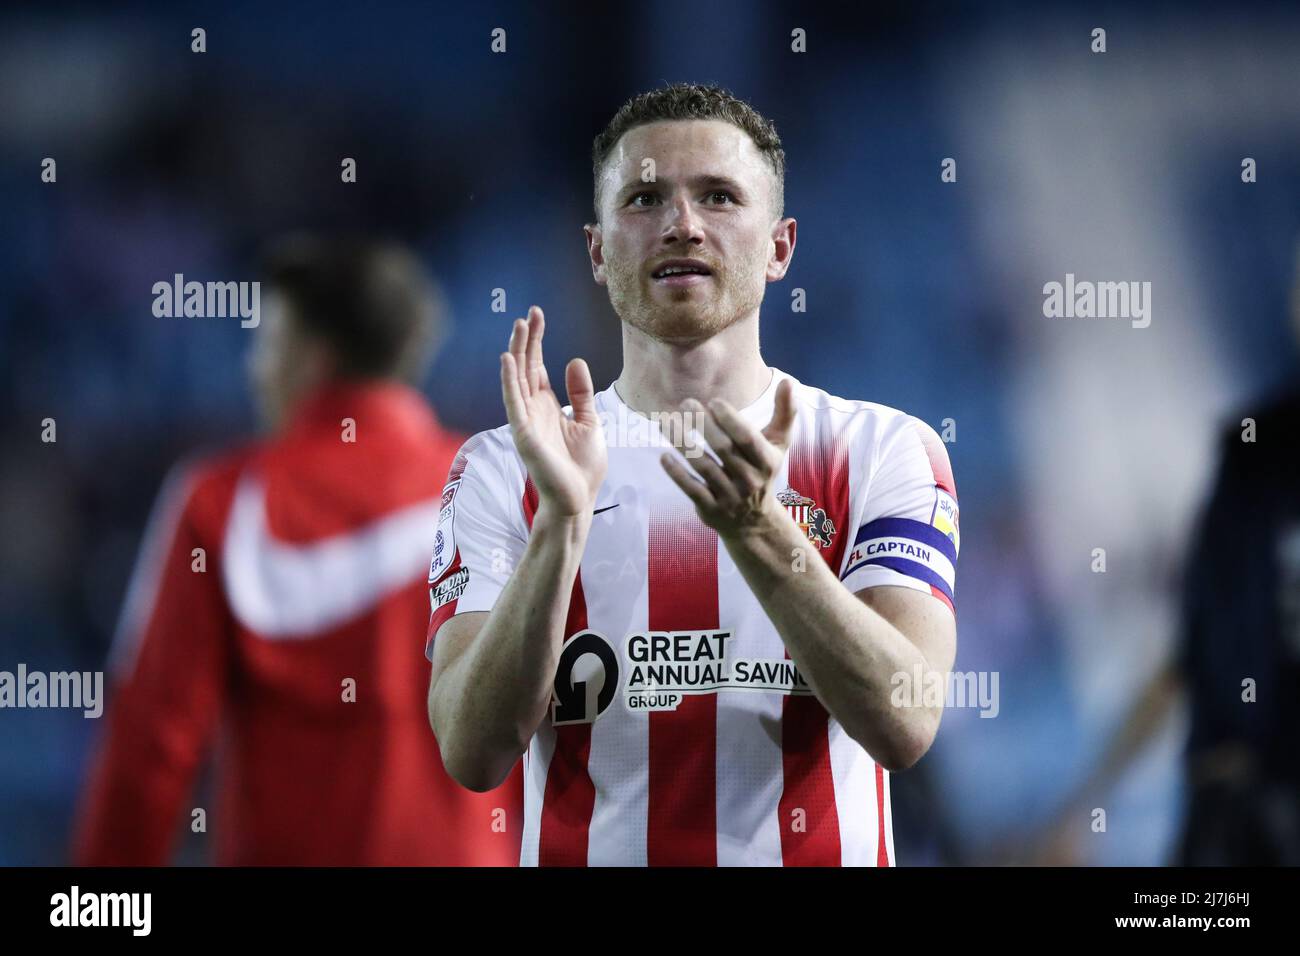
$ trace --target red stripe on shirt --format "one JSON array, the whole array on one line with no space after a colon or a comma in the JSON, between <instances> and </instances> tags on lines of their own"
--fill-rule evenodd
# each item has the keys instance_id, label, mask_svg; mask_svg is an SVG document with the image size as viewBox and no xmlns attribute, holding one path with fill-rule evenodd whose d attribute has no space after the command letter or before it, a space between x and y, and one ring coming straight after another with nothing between
<instances>
[{"instance_id":1,"label":"red stripe on shirt","mask_svg":"<svg viewBox=\"0 0 1300 956\"><path fill-rule=\"evenodd\" d=\"M478 448L486 442L492 433L488 432L481 432L470 437L463 444L453 460L447 479L447 485L462 477L467 468L469 457L476 452Z\"/></svg>"},{"instance_id":2,"label":"red stripe on shirt","mask_svg":"<svg viewBox=\"0 0 1300 956\"><path fill-rule=\"evenodd\" d=\"M555 728L555 749L548 768L541 811L538 866L586 866L588 861L589 833L595 800L595 787L588 770L592 724L564 724ZM580 571L574 582L565 628L565 641L589 627Z\"/></svg>"},{"instance_id":3,"label":"red stripe on shirt","mask_svg":"<svg viewBox=\"0 0 1300 956\"><path fill-rule=\"evenodd\" d=\"M527 526L531 530L533 522L539 503L539 494L533 481L529 475L526 479L521 504Z\"/></svg>"},{"instance_id":4,"label":"red stripe on shirt","mask_svg":"<svg viewBox=\"0 0 1300 956\"><path fill-rule=\"evenodd\" d=\"M884 772L880 764L875 765L875 786L877 798L878 839L877 867L890 867L886 835L884 780Z\"/></svg>"},{"instance_id":5,"label":"red stripe on shirt","mask_svg":"<svg viewBox=\"0 0 1300 956\"><path fill-rule=\"evenodd\" d=\"M815 696L788 696L784 699L782 719L783 787L779 810L783 865L790 866L839 866L842 861L838 815L830 756L829 714ZM791 448L788 467L788 487L815 502L814 508L823 508L835 528L829 547L822 547L819 553L837 575L851 531L849 524L848 456L842 441L818 447L806 439Z\"/></svg>"},{"instance_id":6,"label":"red stripe on shirt","mask_svg":"<svg viewBox=\"0 0 1300 956\"><path fill-rule=\"evenodd\" d=\"M647 861L650 866L717 866L716 798L717 694L686 695L676 710L653 712L649 714ZM650 631L684 631L714 629L719 627L717 533L701 523L694 512L652 512L649 519L648 587Z\"/></svg>"},{"instance_id":7,"label":"red stripe on shirt","mask_svg":"<svg viewBox=\"0 0 1300 956\"><path fill-rule=\"evenodd\" d=\"M918 422L916 429L928 458L936 486L956 498L955 482L948 453L942 441L929 427Z\"/></svg>"},{"instance_id":8,"label":"red stripe on shirt","mask_svg":"<svg viewBox=\"0 0 1300 956\"><path fill-rule=\"evenodd\" d=\"M431 611L430 620L426 634L425 655L429 657L433 641L440 627L456 613L456 609L459 599L454 599ZM452 563L438 580L445 580L461 568L462 564L459 548L457 548ZM434 585L430 584L431 592Z\"/></svg>"}]
</instances>

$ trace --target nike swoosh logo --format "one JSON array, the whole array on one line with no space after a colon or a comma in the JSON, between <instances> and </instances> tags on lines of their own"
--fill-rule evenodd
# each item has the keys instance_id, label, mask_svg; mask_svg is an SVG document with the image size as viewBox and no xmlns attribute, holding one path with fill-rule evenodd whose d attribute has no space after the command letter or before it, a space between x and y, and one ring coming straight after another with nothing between
<instances>
[{"instance_id":1,"label":"nike swoosh logo","mask_svg":"<svg viewBox=\"0 0 1300 956\"><path fill-rule=\"evenodd\" d=\"M266 521L266 492L259 480L246 474L239 482L227 524L224 547L223 581L230 606L237 619L255 634L268 639L289 640L314 637L369 612L389 594L424 578L433 532L438 522L440 496L397 510L357 529L306 544L288 544L272 537Z\"/></svg>"},{"instance_id":2,"label":"nike swoosh logo","mask_svg":"<svg viewBox=\"0 0 1300 956\"><path fill-rule=\"evenodd\" d=\"M593 511L593 516L598 515L619 506L618 504L614 504L603 508L597 509Z\"/></svg>"}]
</instances>

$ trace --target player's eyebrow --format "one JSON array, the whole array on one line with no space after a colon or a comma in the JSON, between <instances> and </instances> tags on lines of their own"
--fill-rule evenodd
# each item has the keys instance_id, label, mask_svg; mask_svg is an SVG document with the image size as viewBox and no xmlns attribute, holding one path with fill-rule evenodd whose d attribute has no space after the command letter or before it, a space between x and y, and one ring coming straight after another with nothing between
<instances>
[{"instance_id":1,"label":"player's eyebrow","mask_svg":"<svg viewBox=\"0 0 1300 956\"><path fill-rule=\"evenodd\" d=\"M688 184L700 189L725 189L734 193L740 199L748 194L743 186L731 177L717 173L712 174L703 174L688 179ZM674 181L660 176L654 182L645 182L638 177L629 181L619 190L618 197L622 202L637 192L658 186L671 187Z\"/></svg>"},{"instance_id":2,"label":"player's eyebrow","mask_svg":"<svg viewBox=\"0 0 1300 956\"><path fill-rule=\"evenodd\" d=\"M703 187L725 189L742 196L747 192L742 185L733 179L725 175L713 174L707 174L697 178L693 181Z\"/></svg>"}]
</instances>

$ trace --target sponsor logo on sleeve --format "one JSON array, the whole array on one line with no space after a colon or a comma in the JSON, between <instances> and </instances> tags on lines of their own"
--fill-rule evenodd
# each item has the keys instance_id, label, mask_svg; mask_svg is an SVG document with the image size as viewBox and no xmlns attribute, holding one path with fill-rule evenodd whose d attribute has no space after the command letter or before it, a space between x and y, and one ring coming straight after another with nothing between
<instances>
[{"instance_id":1,"label":"sponsor logo on sleeve","mask_svg":"<svg viewBox=\"0 0 1300 956\"><path fill-rule=\"evenodd\" d=\"M937 499L931 524L952 541L955 551L959 551L959 510L957 502L951 495L941 489L936 489Z\"/></svg>"},{"instance_id":2,"label":"sponsor logo on sleeve","mask_svg":"<svg viewBox=\"0 0 1300 956\"><path fill-rule=\"evenodd\" d=\"M445 605L460 598L463 594L467 586L470 572L468 568L462 568L448 576L438 584L430 588L431 611L435 611Z\"/></svg>"}]
</instances>

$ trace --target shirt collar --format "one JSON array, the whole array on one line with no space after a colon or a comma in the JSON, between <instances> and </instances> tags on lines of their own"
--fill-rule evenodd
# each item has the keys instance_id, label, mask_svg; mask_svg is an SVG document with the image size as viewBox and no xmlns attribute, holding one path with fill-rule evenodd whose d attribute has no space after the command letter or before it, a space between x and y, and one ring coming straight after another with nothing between
<instances>
[{"instance_id":1,"label":"shirt collar","mask_svg":"<svg viewBox=\"0 0 1300 956\"><path fill-rule=\"evenodd\" d=\"M772 375L771 380L762 394L752 402L739 410L739 414L746 422L763 427L769 422L774 411L776 389L782 379L793 377L776 368L769 366ZM638 418L646 417L625 403L619 395L613 383L597 395L597 410L615 413L621 411L625 415ZM709 396L700 396L701 401L707 401Z\"/></svg>"}]
</instances>

